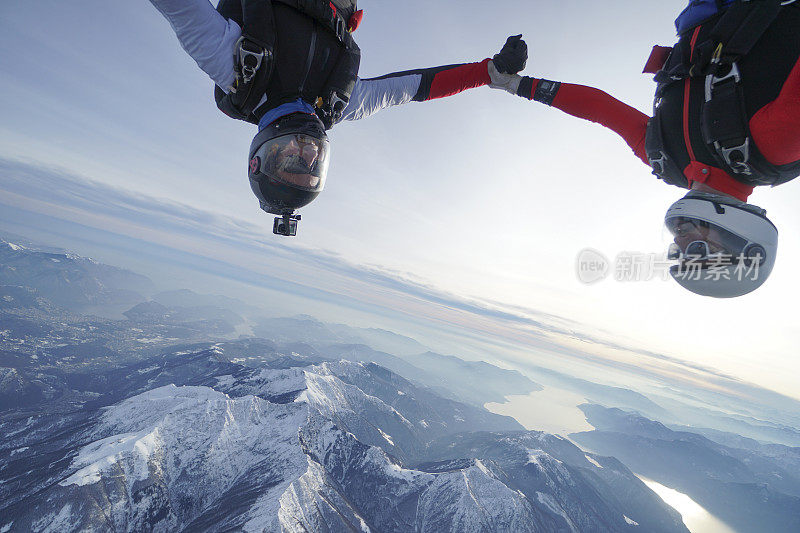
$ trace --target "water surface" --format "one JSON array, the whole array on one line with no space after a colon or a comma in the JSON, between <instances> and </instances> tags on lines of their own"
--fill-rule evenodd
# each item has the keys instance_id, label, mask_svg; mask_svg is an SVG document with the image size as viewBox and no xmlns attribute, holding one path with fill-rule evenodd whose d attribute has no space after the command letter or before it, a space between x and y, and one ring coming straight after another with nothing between
<instances>
[{"instance_id":1,"label":"water surface","mask_svg":"<svg viewBox=\"0 0 800 533\"><path fill-rule=\"evenodd\" d=\"M564 436L573 432L590 431L594 429L587 421L582 411L576 406L586 402L586 398L578 394L554 387L546 386L543 390L534 392L527 395L516 395L508 396L505 403L487 403L484 407L494 413L513 417L528 430L537 430Z\"/></svg>"},{"instance_id":2,"label":"water surface","mask_svg":"<svg viewBox=\"0 0 800 533\"><path fill-rule=\"evenodd\" d=\"M644 477L637 476L666 503L675 509L680 513L687 528L693 533L736 533L736 531L711 514L687 495Z\"/></svg>"}]
</instances>

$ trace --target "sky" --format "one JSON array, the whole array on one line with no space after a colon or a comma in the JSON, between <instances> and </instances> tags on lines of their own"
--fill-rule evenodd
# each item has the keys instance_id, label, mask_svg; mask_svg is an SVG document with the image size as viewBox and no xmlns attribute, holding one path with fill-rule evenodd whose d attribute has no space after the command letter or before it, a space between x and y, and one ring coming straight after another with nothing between
<instances>
[{"instance_id":1,"label":"sky","mask_svg":"<svg viewBox=\"0 0 800 533\"><path fill-rule=\"evenodd\" d=\"M623 252L657 253L667 247L661 226L664 210L683 193L656 180L616 134L544 106L484 87L435 102L414 103L383 111L363 121L340 124L331 132L332 160L325 192L303 212L298 238L278 241L271 234L272 218L259 210L246 179L246 157L254 126L225 118L214 106L211 83L179 46L168 24L148 1L111 3L89 0L73 3L38 0L0 1L0 151L6 169L41 168L83 180L81 189L54 197L33 209L32 189L0 173L5 205L29 208L97 228L111 223L97 212L103 202L140 201L170 207L170 219L186 233L153 232L148 238L184 251L206 247L186 229L202 225L258 244L261 255L252 251L235 260L245 269L281 269L279 276L299 291L315 286L345 294L368 270L452 297L447 301L474 302L534 323L560 324L576 335L547 340L571 349L587 340L626 347L635 349L622 357L629 364L647 366L634 350L655 353L722 372L798 398L800 363L795 345L800 328L790 310L800 285L791 267L800 257L797 183L757 191L750 200L766 209L782 233L778 263L768 283L754 294L734 300L710 300L687 293L671 281L581 283L575 274L578 252L591 247L612 258ZM362 49L362 77L415 68L481 60L496 53L508 35L522 33L530 47L527 75L598 87L645 112L651 108L654 83L640 72L653 44L670 45L674 40L673 20L686 2L625 0L610 3L583 1L405 2L401 5L363 0L365 19L355 36ZM417 302L409 295L408 312L430 322L441 310L429 293ZM348 266L321 280L313 265L332 258ZM383 301L384 278L371 287L359 285L363 301ZM94 210L67 213L63 202L79 202L95 197ZM151 211L140 207L129 212L127 232Z\"/></svg>"}]
</instances>

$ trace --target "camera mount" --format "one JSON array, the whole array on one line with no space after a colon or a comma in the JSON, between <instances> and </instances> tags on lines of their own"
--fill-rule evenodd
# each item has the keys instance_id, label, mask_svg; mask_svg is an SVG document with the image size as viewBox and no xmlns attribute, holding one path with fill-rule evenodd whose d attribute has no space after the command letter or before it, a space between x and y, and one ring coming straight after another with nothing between
<instances>
[{"instance_id":1,"label":"camera mount","mask_svg":"<svg viewBox=\"0 0 800 533\"><path fill-rule=\"evenodd\" d=\"M301 219L301 215L288 212L279 217L275 217L273 227L273 233L277 235L288 236L296 236L298 223Z\"/></svg>"}]
</instances>

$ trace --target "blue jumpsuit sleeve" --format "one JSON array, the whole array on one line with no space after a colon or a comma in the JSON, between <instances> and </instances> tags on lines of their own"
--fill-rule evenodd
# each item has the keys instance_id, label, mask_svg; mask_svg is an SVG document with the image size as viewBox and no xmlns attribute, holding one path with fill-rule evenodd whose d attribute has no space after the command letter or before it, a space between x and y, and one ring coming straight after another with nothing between
<instances>
[{"instance_id":1,"label":"blue jumpsuit sleeve","mask_svg":"<svg viewBox=\"0 0 800 533\"><path fill-rule=\"evenodd\" d=\"M234 62L234 47L241 35L241 29L235 22L222 17L208 0L149 0L153 5L169 22L183 48L206 74L220 87L227 92L235 81Z\"/></svg>"}]
</instances>

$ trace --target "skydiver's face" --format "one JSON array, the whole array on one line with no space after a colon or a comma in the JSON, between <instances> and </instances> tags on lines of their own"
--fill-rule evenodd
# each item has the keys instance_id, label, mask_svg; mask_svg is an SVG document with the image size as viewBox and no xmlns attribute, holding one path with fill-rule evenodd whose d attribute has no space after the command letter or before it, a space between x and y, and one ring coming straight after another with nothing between
<instances>
[{"instance_id":1,"label":"skydiver's face","mask_svg":"<svg viewBox=\"0 0 800 533\"><path fill-rule=\"evenodd\" d=\"M722 238L718 231L713 227L696 220L688 219L678 219L671 225L670 230L674 237L674 242L681 250L685 252L690 243L697 241L703 241L708 243L710 253L724 252L725 248L722 244Z\"/></svg>"},{"instance_id":2,"label":"skydiver's face","mask_svg":"<svg viewBox=\"0 0 800 533\"><path fill-rule=\"evenodd\" d=\"M298 135L295 135L282 150L280 156L285 157L296 156L301 158L306 164L311 169L317 160L319 152L319 148L317 144L313 139Z\"/></svg>"},{"instance_id":3,"label":"skydiver's face","mask_svg":"<svg viewBox=\"0 0 800 533\"><path fill-rule=\"evenodd\" d=\"M278 166L277 173L282 180L292 184L307 188L314 188L318 186L321 179L311 173L319 157L319 147L313 138L308 138L304 136L296 135L278 152Z\"/></svg>"},{"instance_id":4,"label":"skydiver's face","mask_svg":"<svg viewBox=\"0 0 800 533\"><path fill-rule=\"evenodd\" d=\"M267 141L258 148L251 159L251 173L256 173L268 176L270 180L295 188L318 192L323 189L327 173L329 156L329 144L327 139L297 133L284 135Z\"/></svg>"}]
</instances>

